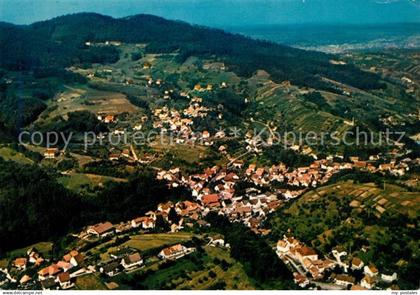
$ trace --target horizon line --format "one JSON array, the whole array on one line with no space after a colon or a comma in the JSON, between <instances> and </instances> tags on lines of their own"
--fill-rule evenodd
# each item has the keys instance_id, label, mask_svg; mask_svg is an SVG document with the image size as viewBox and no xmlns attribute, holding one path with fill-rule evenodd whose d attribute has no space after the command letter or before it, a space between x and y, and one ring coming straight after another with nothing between
<instances>
[{"instance_id":1,"label":"horizon line","mask_svg":"<svg viewBox=\"0 0 420 295\"><path fill-rule=\"evenodd\" d=\"M320 26L368 26L391 25L420 25L420 21L417 22L413 21L406 21L408 22L400 21L378 22L338 22L334 21L316 22L310 22L312 21L304 22L294 22L260 23L238 24L227 24L221 23L207 24L205 25L180 19L167 17L149 13L141 13L117 17L108 14L104 14L93 11L84 11L80 12L68 13L51 17L44 19L35 21L28 23L19 23L7 21L0 18L0 22L14 25L19 26L29 26L41 22L49 21L57 18L74 15L87 14L98 15L115 19L121 19L143 15L144 16L152 16L161 18L166 20L183 22L191 25L198 26L220 28L234 28L249 27L278 26L307 26L311 25Z\"/></svg>"}]
</instances>

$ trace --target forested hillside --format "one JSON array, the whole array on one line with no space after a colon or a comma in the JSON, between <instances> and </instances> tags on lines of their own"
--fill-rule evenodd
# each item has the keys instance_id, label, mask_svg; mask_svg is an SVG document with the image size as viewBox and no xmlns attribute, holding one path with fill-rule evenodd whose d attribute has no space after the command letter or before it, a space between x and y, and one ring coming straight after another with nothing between
<instances>
[{"instance_id":1,"label":"forested hillside","mask_svg":"<svg viewBox=\"0 0 420 295\"><path fill-rule=\"evenodd\" d=\"M111 184L100 192L94 198L75 194L67 190L54 179L55 175L49 175L46 171L35 165L21 165L14 162L7 162L0 158L0 241L0 254L7 250L26 245L45 239L50 239L60 236L89 224L95 223L105 219L113 221L118 221L132 218L153 208L160 202L170 199L178 199L189 195L181 189L170 191L164 182L156 181L153 173L146 171L139 172L131 177L129 183Z\"/></svg>"},{"instance_id":2,"label":"forested hillside","mask_svg":"<svg viewBox=\"0 0 420 295\"><path fill-rule=\"evenodd\" d=\"M330 63L331 56L321 53L305 51L264 41L256 41L240 35L235 35L219 30L195 26L180 22L170 21L158 17L147 15L140 15L122 19L117 19L92 13L84 13L61 17L27 26L15 26L4 24L0 25L1 65L10 69L26 69L49 66L64 67L75 63L104 62L110 62L115 61L116 53L114 48L86 48L85 41L99 41L116 40L129 43L148 43L147 50L151 52L178 52L180 62L190 56L218 56L241 75L249 76L258 69L266 69L278 81L289 80L298 85L303 85L319 88L329 89L328 85L320 80L321 75L362 89L373 89L382 87L378 77L373 74L364 72L351 65L334 65Z\"/></svg>"}]
</instances>

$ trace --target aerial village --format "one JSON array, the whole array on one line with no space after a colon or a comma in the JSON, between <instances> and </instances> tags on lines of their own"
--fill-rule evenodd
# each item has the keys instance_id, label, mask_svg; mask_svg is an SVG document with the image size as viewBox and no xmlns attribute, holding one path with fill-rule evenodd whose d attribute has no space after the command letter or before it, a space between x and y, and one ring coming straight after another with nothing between
<instances>
[{"instance_id":1,"label":"aerial village","mask_svg":"<svg viewBox=\"0 0 420 295\"><path fill-rule=\"evenodd\" d=\"M147 233L155 230L157 218L162 218L170 224L170 232L174 233L197 226L202 227L210 227L204 218L211 211L227 216L232 222L241 222L258 234L265 235L270 233L270 229L264 229L263 224L266 216L292 199L297 198L305 192L327 182L336 173L344 169L365 169L369 171L398 171L403 174L409 167L409 163L389 164L382 164L377 167L354 158L352 163L335 163L328 159L315 160L310 166L291 169L282 164L265 167L257 167L254 163L244 167L244 163L239 160L233 162L231 167L225 168L216 166L207 168L202 174L182 175L180 168L157 171L157 179L166 181L172 187L185 186L191 190L194 201L180 201L176 203L170 202L159 204L155 211L149 211L144 215L115 225L107 221L86 227L83 231L77 234L77 239L102 243L119 234ZM375 266L373 262L366 266L357 256L349 260L346 252L337 248L327 255L323 256L301 242L290 233L280 240L275 248L279 258L290 267L296 284L303 288L314 285L324 289L344 289L350 286L352 290L375 289L376 284L381 281L390 284L398 279L396 274L381 273ZM74 249L56 261L46 261L36 249L29 249L24 257L19 257L10 262L10 268L0 270L0 284L15 282L17 277L28 268L36 270L33 276L25 275L18 280L19 287L23 289L30 288L39 282L44 290L67 289L72 288L77 277L96 272L112 277L122 272L132 272L143 267L145 258L139 251L128 248L111 254L110 259L105 261L95 259L82 249ZM157 256L161 260L176 260L195 251L194 247L190 247L180 244L175 244L160 251ZM242 195L235 194L235 186L240 180L254 183L256 187L247 189ZM261 192L263 188L269 188L276 182L289 184L289 188L272 190ZM211 241L216 247L230 248L223 239ZM180 218L178 222L171 222L169 215L173 209ZM355 272L363 273L362 279L356 280ZM385 209L378 205L378 214Z\"/></svg>"},{"instance_id":2,"label":"aerial village","mask_svg":"<svg viewBox=\"0 0 420 295\"><path fill-rule=\"evenodd\" d=\"M198 226L203 227L211 226L204 219L209 212L216 212L227 217L230 221L243 223L259 235L267 235L271 230L263 228L266 216L291 200L298 198L304 193L328 182L332 176L346 169L355 169L372 173L389 173L396 176L404 175L412 166L420 164L409 157L399 162L379 155L370 157L369 161L363 161L356 157L350 158L351 162L337 161L340 156L331 156L320 160L307 146L291 146L295 150L313 156L314 160L309 166L292 168L280 163L267 167L247 163L239 156L232 156L233 152L226 146L217 142L230 136L227 130L220 130L213 133L205 130L195 132L194 119L206 117L209 112L218 112L204 106L200 93L211 91L216 87L227 88L227 83L223 82L219 85L203 83L195 85L193 89L177 94L190 100L187 108L180 110L164 107L154 108L151 118L143 115L129 131L140 131L150 119L152 127L161 134L176 134L175 143L187 146L194 144L214 147L229 160L228 164L208 167L198 174L187 175L178 167L157 170L157 179L166 181L170 187L186 186L191 192L193 200L162 203L153 211L149 211L143 216L113 224L105 220L98 224L88 226L75 236L80 240L99 244L107 242L111 238L122 234L147 233L155 230L157 219L162 218L170 224L170 232L174 233ZM58 259L46 260L37 249L29 249L26 254L11 261L8 268L0 269L0 287L10 282L17 283L19 289L30 289L38 283L43 290L72 289L78 277L97 272L111 278L122 272L134 272L143 267L147 258L144 254L129 248L111 253L109 260L97 259L87 250L82 247L73 250ZM397 280L396 274L381 273L375 266L373 261L366 266L357 256L349 260L346 252L338 248L324 256L295 238L290 232L274 246L279 258L288 265L293 273L295 283L303 288L313 285L328 289L344 289L350 286L352 290L375 289L376 284L380 281L391 283ZM154 155L138 156L133 147L125 147L121 149L116 148L109 153L109 161L129 161L147 164L153 161ZM174 244L161 250L156 256L161 261L176 260L194 252L195 248L180 244ZM264 147L261 138L255 138L248 132L235 140L246 143L245 154L259 154ZM97 118L114 129L111 132L117 135L128 131L118 128L118 114L101 114ZM47 148L44 153L45 159L53 159L61 153L58 148ZM252 187L238 193L236 185L241 182L253 183ZM228 249L229 245L221 239L209 241L215 246ZM147 83L151 87L158 87L166 81L149 79ZM225 69L224 64L205 64L205 68L215 67L219 70ZM178 222L172 222L169 216L172 210L180 217ZM174 92L164 90L163 99L170 99ZM19 276L28 269L33 270L30 275ZM363 274L362 279L355 279L354 272ZM380 214L385 209L379 204L376 208ZM401 153L402 149L396 149L390 155ZM146 62L143 66L146 70L152 66ZM222 113L218 113L217 118L222 120ZM108 46L106 43L96 46ZM117 42L113 46L121 46Z\"/></svg>"}]
</instances>

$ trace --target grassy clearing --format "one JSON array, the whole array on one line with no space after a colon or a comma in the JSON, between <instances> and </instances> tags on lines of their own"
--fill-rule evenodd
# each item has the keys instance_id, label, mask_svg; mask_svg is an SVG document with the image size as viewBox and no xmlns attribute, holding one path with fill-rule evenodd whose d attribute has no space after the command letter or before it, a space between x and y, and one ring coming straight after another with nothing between
<instances>
[{"instance_id":1,"label":"grassy clearing","mask_svg":"<svg viewBox=\"0 0 420 295\"><path fill-rule=\"evenodd\" d=\"M68 88L53 101L52 101L49 107L40 117L43 120L51 119L57 116L64 116L70 112L81 111L89 111L95 113L120 114L125 112L130 113L138 112L138 108L129 102L125 95L117 92L106 91L102 91L83 86L79 88L66 87Z\"/></svg>"},{"instance_id":2,"label":"grassy clearing","mask_svg":"<svg viewBox=\"0 0 420 295\"><path fill-rule=\"evenodd\" d=\"M230 257L229 250L205 246L203 252L197 252L169 264L161 264L158 268L156 263L153 268L143 269L145 276L141 276L141 283L144 288L151 290L164 289L191 290L207 290L211 289L246 290L254 289L253 285L240 264ZM135 280L136 276L131 278Z\"/></svg>"},{"instance_id":3,"label":"grassy clearing","mask_svg":"<svg viewBox=\"0 0 420 295\"><path fill-rule=\"evenodd\" d=\"M181 259L177 261L174 265L168 268L159 270L155 272L144 280L143 283L149 290L172 289L177 281L181 280L186 279L186 274L198 269L198 266L189 259L185 258L186 259Z\"/></svg>"},{"instance_id":4,"label":"grassy clearing","mask_svg":"<svg viewBox=\"0 0 420 295\"><path fill-rule=\"evenodd\" d=\"M125 179L111 177L99 175L91 174L73 173L73 174L59 178L58 182L68 189L75 191L80 191L81 188L88 186L92 188L97 186L101 186L108 182L127 182L127 180Z\"/></svg>"},{"instance_id":5,"label":"grassy clearing","mask_svg":"<svg viewBox=\"0 0 420 295\"><path fill-rule=\"evenodd\" d=\"M82 167L89 163L96 161L98 159L93 158L89 156L82 155L74 153L69 154L75 159L77 160L80 167Z\"/></svg>"},{"instance_id":6,"label":"grassy clearing","mask_svg":"<svg viewBox=\"0 0 420 295\"><path fill-rule=\"evenodd\" d=\"M9 263L9 260L7 259L1 259L0 262L0 269L2 268L4 269L5 267L6 269Z\"/></svg>"},{"instance_id":7,"label":"grassy clearing","mask_svg":"<svg viewBox=\"0 0 420 295\"><path fill-rule=\"evenodd\" d=\"M76 288L80 290L107 290L106 286L103 283L97 274L89 274L87 275L81 276L76 279Z\"/></svg>"},{"instance_id":8,"label":"grassy clearing","mask_svg":"<svg viewBox=\"0 0 420 295\"><path fill-rule=\"evenodd\" d=\"M193 234L185 232L180 232L176 233L171 233L149 234L143 234L131 236L130 240L119 246L118 248L130 247L136 249L140 251L146 251L152 249L161 247L167 245L171 245L188 241L193 237ZM109 254L113 252L117 251L117 247L110 247L106 253L101 253L101 260L107 260L110 258Z\"/></svg>"},{"instance_id":9,"label":"grassy clearing","mask_svg":"<svg viewBox=\"0 0 420 295\"><path fill-rule=\"evenodd\" d=\"M230 257L228 250L207 246L205 250L208 257L204 259L205 263L205 268L199 271L189 274L191 279L185 281L176 288L179 289L185 289L187 288L195 290L203 290L210 289L217 282L222 282L226 283L225 290L250 290L255 289L250 279L243 269L241 264ZM229 264L229 267L225 270L219 265L213 261L214 259L223 260ZM211 277L211 272L214 277Z\"/></svg>"},{"instance_id":10,"label":"grassy clearing","mask_svg":"<svg viewBox=\"0 0 420 295\"><path fill-rule=\"evenodd\" d=\"M17 249L7 253L8 258L9 257L22 257L27 255L27 250L31 248L36 248L44 257L48 257L50 254L53 246L53 242L40 242L30 246L19 249Z\"/></svg>"},{"instance_id":11,"label":"grassy clearing","mask_svg":"<svg viewBox=\"0 0 420 295\"><path fill-rule=\"evenodd\" d=\"M184 232L178 232L180 233L156 234L150 234L133 236L130 240L125 243L126 246L135 248L141 251L147 250L160 247L169 244L174 244L187 241L192 238L193 234Z\"/></svg>"},{"instance_id":12,"label":"grassy clearing","mask_svg":"<svg viewBox=\"0 0 420 295\"><path fill-rule=\"evenodd\" d=\"M184 144L171 144L162 142L158 141L152 143L151 146L156 152L160 153L164 153L169 152L176 156L176 158L185 161L189 163L193 163L198 162L207 154L207 148L203 146L199 146L197 145L193 146Z\"/></svg>"},{"instance_id":13,"label":"grassy clearing","mask_svg":"<svg viewBox=\"0 0 420 295\"><path fill-rule=\"evenodd\" d=\"M1 147L0 150L0 157L4 158L3 159L16 162L20 164L33 164L33 161L21 153L17 152L10 148L6 147Z\"/></svg>"}]
</instances>

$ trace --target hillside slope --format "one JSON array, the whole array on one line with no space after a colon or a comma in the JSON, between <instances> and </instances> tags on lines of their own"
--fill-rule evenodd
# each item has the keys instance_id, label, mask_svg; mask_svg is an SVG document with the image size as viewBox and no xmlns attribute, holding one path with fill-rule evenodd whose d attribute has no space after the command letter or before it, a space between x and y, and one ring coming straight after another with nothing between
<instances>
[{"instance_id":1,"label":"hillside slope","mask_svg":"<svg viewBox=\"0 0 420 295\"><path fill-rule=\"evenodd\" d=\"M383 87L378 77L373 74L362 71L351 65L334 65L330 63L331 56L321 53L305 51L264 41L256 41L240 35L235 35L219 30L189 25L183 22L171 21L148 15L141 15L120 19L89 13L83 13L65 16L42 22L35 23L29 26L13 26L6 24L0 25L1 65L13 68L33 68L41 65L66 66L81 60L86 50L84 43L88 41L96 41L117 40L129 43L147 43L149 52L168 52L179 51L179 60L184 60L191 55L200 56L208 56L215 55L222 58L241 75L249 76L258 69L266 69L277 81L290 80L297 85L305 85L317 88L330 89L328 83L323 82L320 76L324 76L360 88L370 89Z\"/></svg>"},{"instance_id":2,"label":"hillside slope","mask_svg":"<svg viewBox=\"0 0 420 295\"><path fill-rule=\"evenodd\" d=\"M410 192L400 186L386 184L385 188L374 183L355 183L351 181L343 181L334 184L316 189L305 194L296 201L278 211L271 216L268 223L273 232L273 237L279 238L290 229L292 234L325 255L329 255L333 248L339 247L348 252L348 262L354 257L360 257L366 264L374 263L381 272L398 272L399 283L402 288L413 289L417 287L418 277L412 271L418 267L419 248L418 235L418 216L420 200L418 192Z\"/></svg>"}]
</instances>

